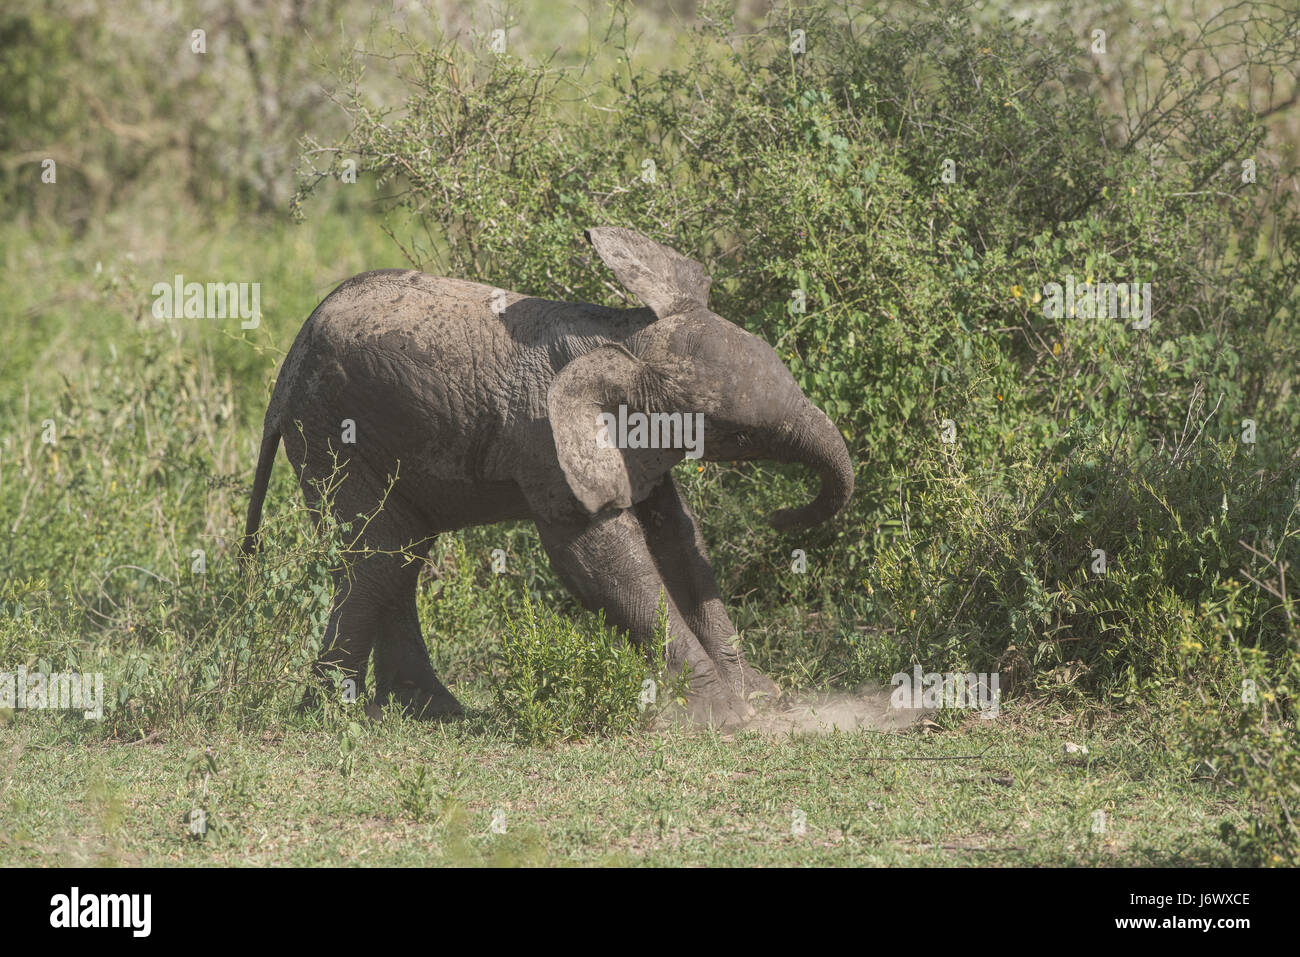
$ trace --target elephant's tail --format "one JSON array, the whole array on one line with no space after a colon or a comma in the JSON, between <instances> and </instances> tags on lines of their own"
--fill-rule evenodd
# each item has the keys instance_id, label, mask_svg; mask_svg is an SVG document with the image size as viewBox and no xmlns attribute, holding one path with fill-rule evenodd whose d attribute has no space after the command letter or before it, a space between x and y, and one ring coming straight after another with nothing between
<instances>
[{"instance_id":1,"label":"elephant's tail","mask_svg":"<svg viewBox=\"0 0 1300 957\"><path fill-rule=\"evenodd\" d=\"M273 421L273 416L268 415L264 428L247 516L245 534L241 548L243 555L249 557L256 553L258 546L257 534L261 519L262 508L281 437L277 421Z\"/></svg>"}]
</instances>

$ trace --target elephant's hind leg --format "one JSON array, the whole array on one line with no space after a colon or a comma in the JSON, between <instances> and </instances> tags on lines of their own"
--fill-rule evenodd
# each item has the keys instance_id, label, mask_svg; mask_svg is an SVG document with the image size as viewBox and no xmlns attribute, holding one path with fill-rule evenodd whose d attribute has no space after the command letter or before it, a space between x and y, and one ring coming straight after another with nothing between
<instances>
[{"instance_id":1,"label":"elephant's hind leg","mask_svg":"<svg viewBox=\"0 0 1300 957\"><path fill-rule=\"evenodd\" d=\"M463 714L460 704L435 675L419 625L416 600L419 564L413 562L394 571L399 575L398 586L401 595L380 630L374 649L374 664L377 700L382 704L392 701L413 717L423 720L433 720Z\"/></svg>"},{"instance_id":2,"label":"elephant's hind leg","mask_svg":"<svg viewBox=\"0 0 1300 957\"><path fill-rule=\"evenodd\" d=\"M316 683L308 688L300 706L301 711L319 707L323 690L333 688L335 676L341 681L340 692L348 702L360 699L364 693L372 641L377 624L373 608L365 600L364 587L358 592L356 579L344 568L333 574L334 585L333 604L313 673Z\"/></svg>"},{"instance_id":3,"label":"elephant's hind leg","mask_svg":"<svg viewBox=\"0 0 1300 957\"><path fill-rule=\"evenodd\" d=\"M367 667L373 649L377 702L382 705L391 699L415 718L434 719L462 713L459 704L434 673L418 622L415 597L421 558L427 553L428 544L406 547L395 544L402 537L396 532L400 517L396 503L391 502L367 527L368 546L354 553L346 568L335 574L334 606L315 671L324 684L330 683L330 672L340 671L345 680L351 680L356 699L364 693ZM309 706L314 695L310 692L303 705Z\"/></svg>"}]
</instances>

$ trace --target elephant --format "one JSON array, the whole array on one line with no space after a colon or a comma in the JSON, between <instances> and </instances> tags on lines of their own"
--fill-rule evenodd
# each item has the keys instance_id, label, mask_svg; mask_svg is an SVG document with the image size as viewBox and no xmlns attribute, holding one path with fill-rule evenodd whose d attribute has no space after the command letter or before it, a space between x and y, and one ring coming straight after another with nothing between
<instances>
[{"instance_id":1,"label":"elephant","mask_svg":"<svg viewBox=\"0 0 1300 957\"><path fill-rule=\"evenodd\" d=\"M671 675L687 671L689 713L694 719L725 728L745 724L762 698L776 699L780 689L747 662L710 566L699 524L684 502L670 470L687 456L712 461L764 460L807 464L820 476L820 490L807 505L775 511L768 521L779 530L803 528L827 521L849 501L855 483L851 460L838 428L804 395L771 345L708 309L711 278L703 265L628 228L596 227L584 233L595 253L643 307L625 308L547 300L414 270L379 269L346 280L317 305L286 355L268 404L241 551L254 555L268 479L281 441L311 508L321 508L321 487L337 464L331 508L341 522L378 511L358 533L357 560L334 572L334 596L315 672L318 680L339 669L363 690L372 650L377 701L395 703L417 718L440 719L461 713L459 702L436 677L415 610L420 562L439 533L505 521L531 519L558 578L589 610L603 609L607 621L648 650L663 606L667 615L666 664ZM639 414L651 420L649 441L644 427L615 442L608 429ZM686 448L687 426L693 420L703 427L693 448Z\"/></svg>"}]
</instances>

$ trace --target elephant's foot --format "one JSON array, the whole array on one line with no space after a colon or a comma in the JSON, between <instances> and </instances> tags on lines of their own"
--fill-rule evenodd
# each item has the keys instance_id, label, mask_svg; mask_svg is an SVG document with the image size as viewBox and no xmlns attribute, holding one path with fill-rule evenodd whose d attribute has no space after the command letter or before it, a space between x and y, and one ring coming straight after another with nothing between
<instances>
[{"instance_id":1,"label":"elephant's foot","mask_svg":"<svg viewBox=\"0 0 1300 957\"><path fill-rule=\"evenodd\" d=\"M723 730L737 730L756 714L753 707L733 690L733 681L727 665L735 665L735 660L720 665L706 654L692 635L686 639L676 639L669 649L669 671L677 672L684 667L689 675L687 692L685 697L687 714L694 723L713 727ZM679 664L673 660L675 649L687 659Z\"/></svg>"},{"instance_id":2,"label":"elephant's foot","mask_svg":"<svg viewBox=\"0 0 1300 957\"><path fill-rule=\"evenodd\" d=\"M756 702L765 701L774 701L781 696L781 691L778 685L769 677L756 670L746 661L742 660L740 664L741 678L741 686L738 690L743 700Z\"/></svg>"},{"instance_id":3,"label":"elephant's foot","mask_svg":"<svg viewBox=\"0 0 1300 957\"><path fill-rule=\"evenodd\" d=\"M777 699L781 693L779 688L774 681L756 670L739 654L728 648L725 654L714 654L713 659L719 674L734 694L743 701L758 704Z\"/></svg>"},{"instance_id":4,"label":"elephant's foot","mask_svg":"<svg viewBox=\"0 0 1300 957\"><path fill-rule=\"evenodd\" d=\"M753 707L731 694L710 694L691 692L686 695L686 705L689 716L695 723L712 727L724 731L735 731L743 727L755 714Z\"/></svg>"},{"instance_id":5,"label":"elephant's foot","mask_svg":"<svg viewBox=\"0 0 1300 957\"><path fill-rule=\"evenodd\" d=\"M418 684L412 681L399 680L383 695L379 696L380 701L386 700L401 708L403 713L417 720L434 721L461 716L464 712L458 700L435 678L431 684Z\"/></svg>"},{"instance_id":6,"label":"elephant's foot","mask_svg":"<svg viewBox=\"0 0 1300 957\"><path fill-rule=\"evenodd\" d=\"M708 669L692 675L686 699L687 711L694 722L724 730L738 730L754 716L755 710L745 699L735 694L723 676L715 669Z\"/></svg>"}]
</instances>

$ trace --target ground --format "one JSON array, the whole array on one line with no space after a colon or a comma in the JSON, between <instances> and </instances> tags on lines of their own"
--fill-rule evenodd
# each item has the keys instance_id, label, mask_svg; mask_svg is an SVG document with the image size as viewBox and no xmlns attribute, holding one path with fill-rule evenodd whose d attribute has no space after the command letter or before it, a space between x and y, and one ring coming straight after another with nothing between
<instances>
[{"instance_id":1,"label":"ground","mask_svg":"<svg viewBox=\"0 0 1300 957\"><path fill-rule=\"evenodd\" d=\"M0 731L0 865L610 865L957 865L1180 866L1226 864L1218 824L1240 816L1213 791L1162 759L1138 722L1080 728L1070 714L1007 705L995 721L966 717L943 729L926 721L905 733L868 731L776 735L747 731L730 737L680 726L638 731L627 736L537 748L512 744L492 721L487 697L468 694L469 718L432 727L388 716L381 724L363 719L333 732L303 725L253 736L192 734L70 748L44 714L25 715ZM206 809L206 837L190 833L194 808ZM1065 754L1066 742L1087 746L1087 755Z\"/></svg>"}]
</instances>

